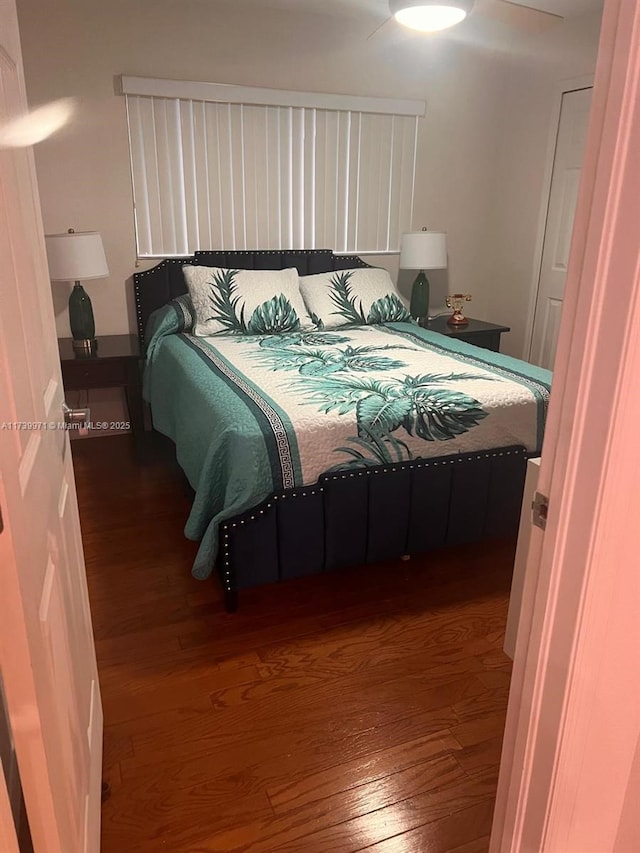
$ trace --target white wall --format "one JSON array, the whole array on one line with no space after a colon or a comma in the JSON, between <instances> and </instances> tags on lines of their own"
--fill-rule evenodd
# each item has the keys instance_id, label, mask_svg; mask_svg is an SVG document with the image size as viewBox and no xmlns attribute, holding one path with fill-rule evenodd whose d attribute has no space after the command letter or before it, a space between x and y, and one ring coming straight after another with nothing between
<instances>
[{"instance_id":1,"label":"white wall","mask_svg":"<svg viewBox=\"0 0 640 853\"><path fill-rule=\"evenodd\" d=\"M114 76L121 73L321 91L424 98L429 104L420 139L415 222L450 231L451 286L475 290L481 238L476 222L490 184L490 172L495 152L501 78L496 61L463 47L432 41L426 51L422 40L413 39L398 45L392 37L367 41L372 21L348 20L322 15L294 14L258 9L249 15L232 5L196 0L142 0L136 2L85 0L20 0L19 11L29 99L32 105L66 95L79 98L79 119L58 136L38 146L36 158L46 231L53 232L72 227L102 231L112 277L87 284L96 312L98 333L117 333L134 328L132 306L125 284L136 266L124 99L114 94ZM59 334L68 334L65 285L54 285ZM442 303L447 279L442 273L434 277ZM381 259L396 273L397 258Z\"/></svg>"},{"instance_id":2,"label":"white wall","mask_svg":"<svg viewBox=\"0 0 640 853\"><path fill-rule=\"evenodd\" d=\"M503 337L505 352L521 357L528 349L527 325L532 292L537 286L537 267L539 260L536 250L544 223L539 217L544 204L544 179L550 151L549 144L556 122L560 82L594 75L601 13L596 9L545 35L543 42L532 40L526 45L521 44L520 62L513 65L504 95L505 121L498 152L499 166L496 174L488 237L491 261L476 308L478 316L511 326L511 334Z\"/></svg>"},{"instance_id":3,"label":"white wall","mask_svg":"<svg viewBox=\"0 0 640 853\"><path fill-rule=\"evenodd\" d=\"M511 325L515 331L505 339L506 350L520 354L522 349L554 79L561 73L555 60L568 54L566 33L534 44L523 62L513 56L530 42L515 43L509 30L484 30L482 45L447 37L408 36L393 24L382 35L366 40L377 22L369 16L344 18L328 15L264 9L265 4L223 3L213 0L18 0L28 96L32 106L64 95L78 98L78 117L68 128L36 149L36 160L46 232L98 229L103 235L111 277L86 284L93 301L98 334L115 334L135 329L129 280L136 266L124 99L114 93L114 76L121 74L213 81L327 92L426 99L428 111L420 132L414 224L449 231L450 270L433 274L434 303L442 304L447 289L473 292L472 314ZM54 293L59 335L68 335L67 286L56 283ZM583 35L569 40L586 67L593 68L593 50ZM373 258L397 275L397 257ZM400 288L407 292L413 274L402 272Z\"/></svg>"}]
</instances>

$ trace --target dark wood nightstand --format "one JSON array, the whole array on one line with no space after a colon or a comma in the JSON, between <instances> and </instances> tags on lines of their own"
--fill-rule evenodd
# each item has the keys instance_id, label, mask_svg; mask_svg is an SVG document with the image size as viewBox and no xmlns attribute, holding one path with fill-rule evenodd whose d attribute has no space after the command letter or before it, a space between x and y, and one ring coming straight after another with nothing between
<instances>
[{"instance_id":1,"label":"dark wood nightstand","mask_svg":"<svg viewBox=\"0 0 640 853\"><path fill-rule=\"evenodd\" d=\"M500 350L500 344L501 334L510 331L510 327L503 326L469 318L468 324L461 327L452 326L447 323L450 313L435 318L421 324L426 329L458 339L471 344L497 352Z\"/></svg>"},{"instance_id":2,"label":"dark wood nightstand","mask_svg":"<svg viewBox=\"0 0 640 853\"><path fill-rule=\"evenodd\" d=\"M97 388L124 387L130 423L136 445L139 450L144 438L144 423L139 341L136 335L112 335L99 337L96 355L86 357L78 356L74 352L71 338L58 339L58 344L65 390L85 390Z\"/></svg>"}]
</instances>

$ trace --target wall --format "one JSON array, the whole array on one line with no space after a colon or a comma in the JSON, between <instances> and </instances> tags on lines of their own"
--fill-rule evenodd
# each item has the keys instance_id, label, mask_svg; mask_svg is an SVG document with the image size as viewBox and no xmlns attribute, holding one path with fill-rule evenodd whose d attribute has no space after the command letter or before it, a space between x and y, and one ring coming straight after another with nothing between
<instances>
[{"instance_id":1,"label":"wall","mask_svg":"<svg viewBox=\"0 0 640 853\"><path fill-rule=\"evenodd\" d=\"M214 1L186 0L177 7L174 0L143 0L135 4L114 0L108 4L94 0L20 0L19 11L29 99L32 105L66 95L76 97L81 107L77 121L54 138L38 146L36 157L46 231L93 228L102 232L112 275L109 279L87 283L101 334L121 332L133 327L132 305L125 283L136 268L124 98L114 95L114 76L122 73L320 91L421 98L428 101L428 115L421 134L414 222L450 231L451 285L474 290L481 240L475 221L490 184L490 162L495 155L500 76L495 60L464 47L431 40L426 51L422 39L396 43L396 33L367 41L373 21L257 9L250 13ZM67 285L55 284L54 291L59 334L69 334L66 313ZM435 275L442 303L446 278ZM380 259L396 273L397 258Z\"/></svg>"},{"instance_id":2,"label":"wall","mask_svg":"<svg viewBox=\"0 0 640 853\"><path fill-rule=\"evenodd\" d=\"M505 122L498 149L499 165L495 177L492 199L487 206L490 212L487 236L490 260L479 301L473 305L477 315L512 327L512 333L503 337L504 351L521 358L528 355L528 325L532 290L536 290L539 259L536 249L544 220L539 217L545 201L544 179L550 151L550 136L557 126L557 112L560 82L593 75L596 62L601 12L595 9L546 34L543 39L522 40L518 46L519 62L513 64L504 92Z\"/></svg>"},{"instance_id":3,"label":"wall","mask_svg":"<svg viewBox=\"0 0 640 853\"><path fill-rule=\"evenodd\" d=\"M98 334L117 334L135 328L130 278L136 266L124 98L115 94L114 76L126 74L367 95L420 98L427 101L427 115L420 132L413 226L445 229L449 234L450 269L432 274L433 305L443 305L447 289L473 292L473 315L509 323L515 330L505 341L508 351L521 352L549 120L556 65L542 74L536 68L547 61L538 39L523 65L519 51L530 47L503 28L481 29L474 44L457 36L429 38L411 35L392 23L378 36L367 39L379 21L367 15L348 17L265 9L263 4L232 4L211 0L141 0L134 4L124 0L18 0L28 94L32 106L64 95L78 99L77 119L59 135L37 146L36 159L46 232L98 229L103 235L111 276L85 285L93 300ZM68 335L67 285L53 285L59 335ZM397 256L373 258L397 276ZM566 39L550 45L547 58L566 53ZM400 274L401 289L408 294L412 273Z\"/></svg>"}]
</instances>

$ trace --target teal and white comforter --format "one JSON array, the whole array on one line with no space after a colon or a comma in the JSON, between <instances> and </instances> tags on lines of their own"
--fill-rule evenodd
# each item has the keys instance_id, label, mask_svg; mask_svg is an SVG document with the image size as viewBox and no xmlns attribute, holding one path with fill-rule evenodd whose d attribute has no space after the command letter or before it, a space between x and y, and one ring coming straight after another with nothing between
<instances>
[{"instance_id":1,"label":"teal and white comforter","mask_svg":"<svg viewBox=\"0 0 640 853\"><path fill-rule=\"evenodd\" d=\"M200 339L178 331L177 309L165 308L149 344L144 392L152 408L154 427L175 441L178 460L197 494L184 532L188 538L202 541L192 573L200 579L210 575L217 548L218 523L255 505L276 490L314 483L327 470L393 462L520 444L533 453L541 449L551 374L528 364L455 341L406 323L265 336L218 336Z\"/></svg>"}]
</instances>

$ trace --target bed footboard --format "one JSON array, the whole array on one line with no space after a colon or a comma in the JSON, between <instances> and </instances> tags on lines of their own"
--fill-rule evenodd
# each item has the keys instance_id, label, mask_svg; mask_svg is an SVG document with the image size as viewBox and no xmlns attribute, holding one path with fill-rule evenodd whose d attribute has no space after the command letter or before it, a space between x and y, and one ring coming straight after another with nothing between
<instances>
[{"instance_id":1,"label":"bed footboard","mask_svg":"<svg viewBox=\"0 0 640 853\"><path fill-rule=\"evenodd\" d=\"M243 588L364 563L372 563L422 553L446 545L456 545L517 532L528 453L524 447L512 446L493 450L324 474L316 485L282 491L269 497L260 505L223 523L220 530L221 551L217 567L229 610L237 607L237 591Z\"/></svg>"}]
</instances>

